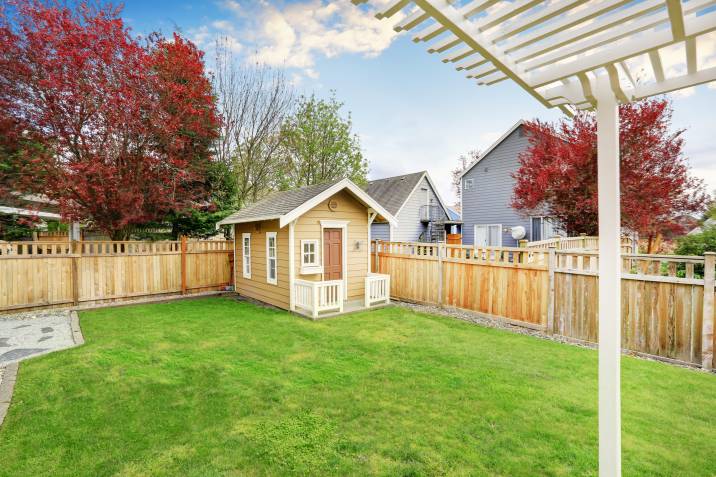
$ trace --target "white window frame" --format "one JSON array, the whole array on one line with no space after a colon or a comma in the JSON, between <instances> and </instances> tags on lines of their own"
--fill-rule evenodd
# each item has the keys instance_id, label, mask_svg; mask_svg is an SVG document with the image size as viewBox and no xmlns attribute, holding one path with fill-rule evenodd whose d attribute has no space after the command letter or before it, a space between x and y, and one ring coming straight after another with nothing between
<instances>
[{"instance_id":1,"label":"white window frame","mask_svg":"<svg viewBox=\"0 0 716 477\"><path fill-rule=\"evenodd\" d=\"M319 260L318 254L319 242L317 239L311 239L307 240L301 240L301 266L316 266L320 265ZM311 252L306 252L305 247L307 245L313 245L314 249L313 254L315 259L311 262L306 262L306 256Z\"/></svg>"},{"instance_id":2,"label":"white window frame","mask_svg":"<svg viewBox=\"0 0 716 477\"><path fill-rule=\"evenodd\" d=\"M472 189L474 184L474 180L471 178L469 178L464 179L464 190L470 190Z\"/></svg>"},{"instance_id":3,"label":"white window frame","mask_svg":"<svg viewBox=\"0 0 716 477\"><path fill-rule=\"evenodd\" d=\"M498 227L499 232L498 235L498 244L496 245L492 244L488 244L487 247L502 247L502 224L475 224L473 230L473 242L477 247L476 243L477 231L477 227L487 227L488 231L487 236L489 242L489 227Z\"/></svg>"},{"instance_id":4,"label":"white window frame","mask_svg":"<svg viewBox=\"0 0 716 477\"><path fill-rule=\"evenodd\" d=\"M320 249L320 241L317 239L307 239L303 240L300 240L300 250L301 262L300 266L301 274L318 274L323 273L323 268L321 264L319 251ZM314 258L313 262L305 262L307 253L304 246L312 244L314 248Z\"/></svg>"},{"instance_id":5,"label":"white window frame","mask_svg":"<svg viewBox=\"0 0 716 477\"><path fill-rule=\"evenodd\" d=\"M277 285L278 271L278 257L277 232L266 232L266 281L270 284ZM270 240L273 238L274 244L274 256L273 259L270 255ZM273 280L270 273L272 259L273 261L274 271L275 271Z\"/></svg>"},{"instance_id":6,"label":"white window frame","mask_svg":"<svg viewBox=\"0 0 716 477\"><path fill-rule=\"evenodd\" d=\"M242 251L242 274L244 278L251 279L251 233L242 233L242 245L241 243ZM248 244L246 243L248 238ZM248 247L248 253L246 252Z\"/></svg>"}]
</instances>

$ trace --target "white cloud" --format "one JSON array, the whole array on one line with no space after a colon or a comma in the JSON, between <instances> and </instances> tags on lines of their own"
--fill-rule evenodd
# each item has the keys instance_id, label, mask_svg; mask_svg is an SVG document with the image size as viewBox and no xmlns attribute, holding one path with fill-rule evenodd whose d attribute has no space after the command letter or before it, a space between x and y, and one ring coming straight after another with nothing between
<instances>
[{"instance_id":1,"label":"white cloud","mask_svg":"<svg viewBox=\"0 0 716 477\"><path fill-rule=\"evenodd\" d=\"M332 58L344 54L361 54L369 57L378 55L388 47L396 35L392 28L392 21L380 22L349 2L326 2L322 0L309 0L286 6L280 9L273 6L264 5L255 26L256 59L265 63L303 69L312 69L318 57Z\"/></svg>"},{"instance_id":2,"label":"white cloud","mask_svg":"<svg viewBox=\"0 0 716 477\"><path fill-rule=\"evenodd\" d=\"M305 78L316 79L319 75L314 66L319 58L333 58L345 54L358 54L373 58L388 48L397 34L392 29L392 25L401 18L399 13L389 21L377 21L371 14L347 1L307 0L276 6L264 0L242 3L235 0L224 0L219 4L230 14L229 18L214 21L191 32L192 39L201 47L207 48L216 37L225 38L233 51L253 52L246 57L247 61L256 61L272 66L278 66L297 69Z\"/></svg>"}]
</instances>

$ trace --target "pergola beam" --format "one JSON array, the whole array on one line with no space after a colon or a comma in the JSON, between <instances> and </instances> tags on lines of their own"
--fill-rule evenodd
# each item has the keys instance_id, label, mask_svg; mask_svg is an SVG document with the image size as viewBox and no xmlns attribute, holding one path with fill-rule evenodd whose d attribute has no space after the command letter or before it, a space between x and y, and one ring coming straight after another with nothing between
<instances>
[{"instance_id":1,"label":"pergola beam","mask_svg":"<svg viewBox=\"0 0 716 477\"><path fill-rule=\"evenodd\" d=\"M618 27L626 22L643 17L647 14L663 9L663 3L659 0L648 0L643 3L639 3L621 11L618 16L612 15L603 17L580 27L567 30L561 30L549 38L550 41L535 45L531 48L520 51L516 54L519 63L556 50L567 45L571 45L578 41ZM662 14L655 23L653 17L646 25L651 26L668 21L668 15ZM505 51L513 51L517 49L507 47Z\"/></svg>"},{"instance_id":2,"label":"pergola beam","mask_svg":"<svg viewBox=\"0 0 716 477\"><path fill-rule=\"evenodd\" d=\"M464 43L479 53L504 73L508 77L521 86L546 107L551 106L521 78L521 72L510 60L492 52L483 46L484 40L481 33L452 6L445 0L413 0L418 7L444 25L457 36L462 39Z\"/></svg>"}]
</instances>

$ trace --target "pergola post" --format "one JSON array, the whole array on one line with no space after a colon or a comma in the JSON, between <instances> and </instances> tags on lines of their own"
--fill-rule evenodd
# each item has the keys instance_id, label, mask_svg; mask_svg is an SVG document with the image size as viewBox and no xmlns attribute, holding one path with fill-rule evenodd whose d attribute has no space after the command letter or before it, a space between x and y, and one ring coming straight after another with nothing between
<instances>
[{"instance_id":1,"label":"pergola post","mask_svg":"<svg viewBox=\"0 0 716 477\"><path fill-rule=\"evenodd\" d=\"M620 236L619 131L618 103L611 90L605 89L597 98L598 205L599 235L599 345L598 353L599 363L598 375L599 383L599 476L604 477L619 477L621 473L621 417L620 394L621 320Z\"/></svg>"}]
</instances>

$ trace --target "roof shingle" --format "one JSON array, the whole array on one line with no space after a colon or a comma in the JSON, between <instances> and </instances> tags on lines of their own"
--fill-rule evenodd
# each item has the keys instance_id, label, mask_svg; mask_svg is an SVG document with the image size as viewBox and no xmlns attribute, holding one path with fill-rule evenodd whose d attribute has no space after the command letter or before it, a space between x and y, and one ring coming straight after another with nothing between
<instances>
[{"instance_id":1,"label":"roof shingle","mask_svg":"<svg viewBox=\"0 0 716 477\"><path fill-rule=\"evenodd\" d=\"M236 220L243 221L247 221L251 219L262 220L269 218L277 218L288 213L342 180L338 179L326 183L314 185L292 190L274 192L265 198L246 207L232 214L223 220L230 223Z\"/></svg>"},{"instance_id":2,"label":"roof shingle","mask_svg":"<svg viewBox=\"0 0 716 477\"><path fill-rule=\"evenodd\" d=\"M366 192L372 197L391 214L395 216L412 192L426 171L419 172L371 181L365 188Z\"/></svg>"}]
</instances>

